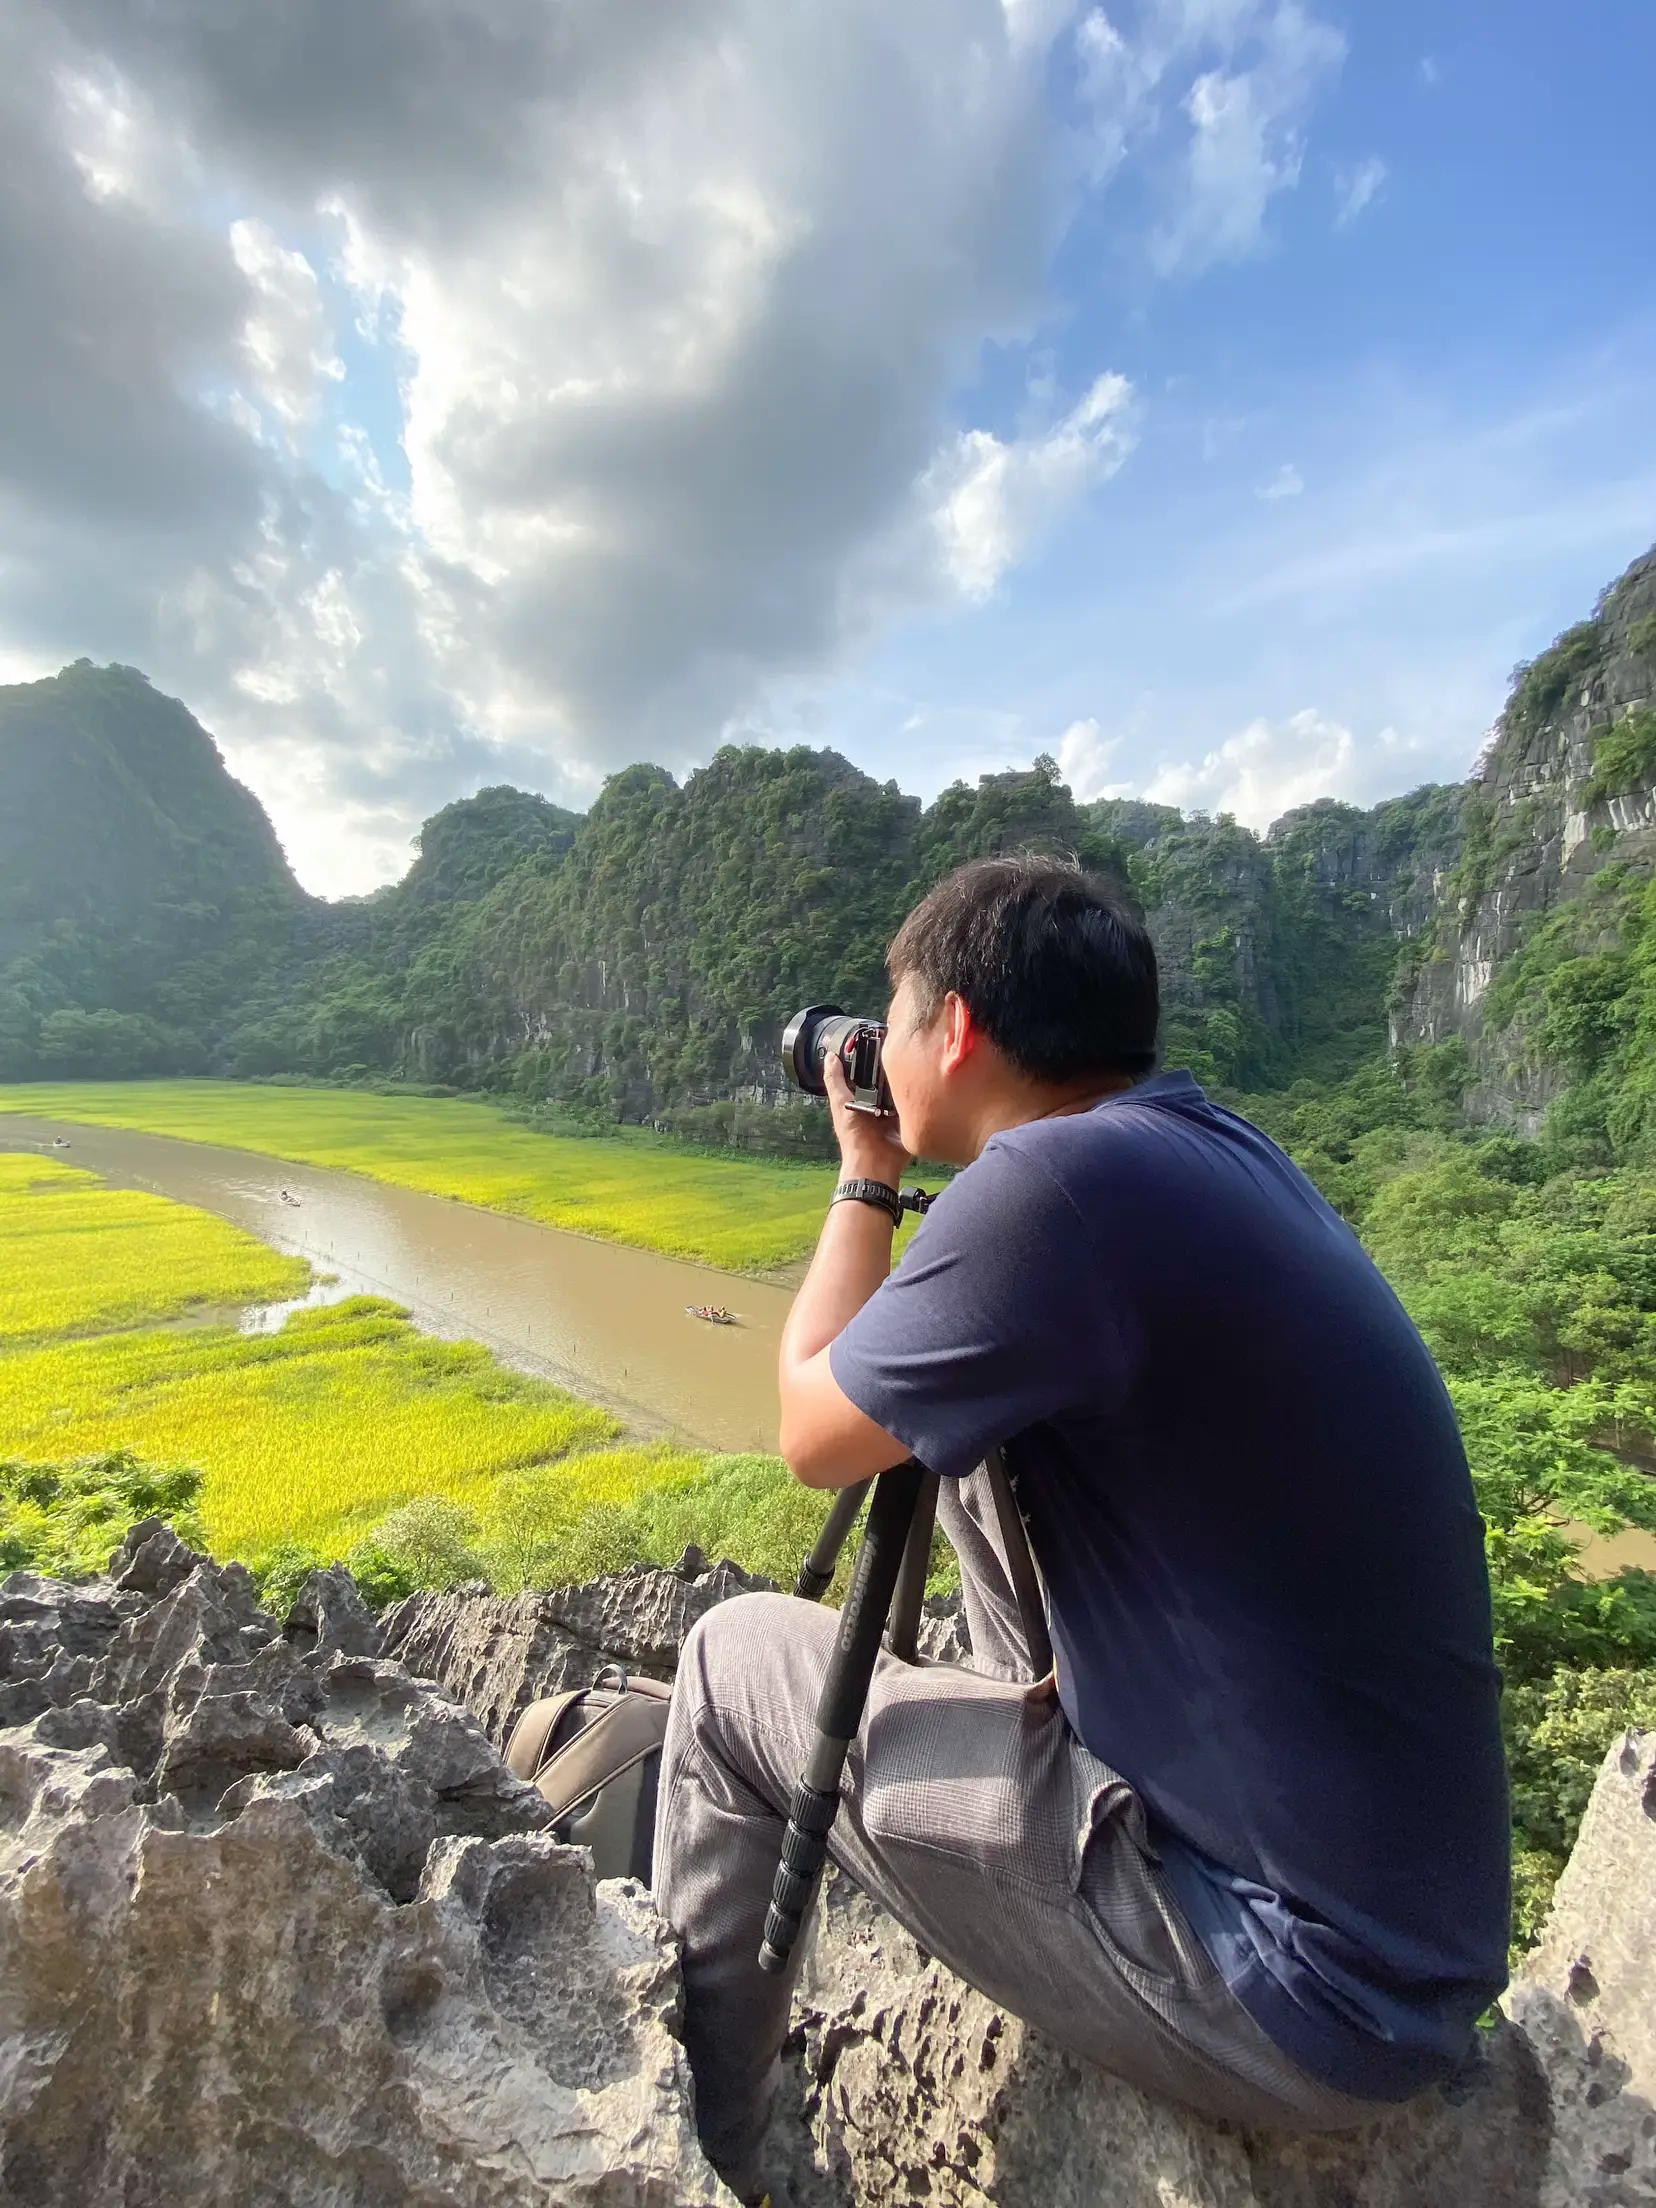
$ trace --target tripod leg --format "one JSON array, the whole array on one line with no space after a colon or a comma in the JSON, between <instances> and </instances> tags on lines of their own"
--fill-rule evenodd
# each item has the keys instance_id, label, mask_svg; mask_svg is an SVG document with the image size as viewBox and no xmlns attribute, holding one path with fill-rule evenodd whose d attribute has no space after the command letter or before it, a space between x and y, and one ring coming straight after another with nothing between
<instances>
[{"instance_id":1,"label":"tripod leg","mask_svg":"<svg viewBox=\"0 0 1656 2208\"><path fill-rule=\"evenodd\" d=\"M899 1579L892 1604L888 1642L892 1654L905 1664L917 1661L917 1634L929 1572L938 1490L938 1475L928 1472L922 1478L908 1532Z\"/></svg>"},{"instance_id":2,"label":"tripod leg","mask_svg":"<svg viewBox=\"0 0 1656 2208\"><path fill-rule=\"evenodd\" d=\"M839 1806L839 1785L848 1749L860 1723L925 1473L912 1462L879 1476L833 1653L816 1710L817 1740L793 1794L759 1957L760 1967L773 1975L785 1971L826 1854L826 1842Z\"/></svg>"},{"instance_id":3,"label":"tripod leg","mask_svg":"<svg viewBox=\"0 0 1656 2208\"><path fill-rule=\"evenodd\" d=\"M840 1491L817 1540L800 1567L793 1592L796 1598L817 1602L826 1593L833 1580L841 1551L872 1483L866 1480Z\"/></svg>"},{"instance_id":4,"label":"tripod leg","mask_svg":"<svg viewBox=\"0 0 1656 2208\"><path fill-rule=\"evenodd\" d=\"M1052 1669L1053 1656L1041 1588L1008 1473L1003 1449L995 1448L986 1453L985 1466L1006 1556L1007 1568L1019 1606L1027 1646L1035 1679L1042 1680Z\"/></svg>"}]
</instances>

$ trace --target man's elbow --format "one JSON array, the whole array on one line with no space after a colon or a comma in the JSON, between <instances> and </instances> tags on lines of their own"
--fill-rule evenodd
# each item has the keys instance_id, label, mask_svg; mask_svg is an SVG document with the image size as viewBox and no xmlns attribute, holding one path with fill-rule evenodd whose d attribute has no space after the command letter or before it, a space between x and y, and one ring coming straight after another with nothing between
<instances>
[{"instance_id":1,"label":"man's elbow","mask_svg":"<svg viewBox=\"0 0 1656 2208\"><path fill-rule=\"evenodd\" d=\"M835 1455L797 1421L790 1421L784 1416L779 1433L779 1452L793 1477L808 1488L819 1489L835 1485Z\"/></svg>"}]
</instances>

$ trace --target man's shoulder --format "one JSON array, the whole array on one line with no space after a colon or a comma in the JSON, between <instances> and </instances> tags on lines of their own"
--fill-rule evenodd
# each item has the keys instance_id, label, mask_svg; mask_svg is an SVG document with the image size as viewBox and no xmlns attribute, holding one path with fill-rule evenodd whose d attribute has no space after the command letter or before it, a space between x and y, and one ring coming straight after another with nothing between
<instances>
[{"instance_id":1,"label":"man's shoulder","mask_svg":"<svg viewBox=\"0 0 1656 2208\"><path fill-rule=\"evenodd\" d=\"M1257 1130L1215 1105L1187 1072L1157 1074L1086 1109L1028 1121L992 1137L984 1156L996 1151L1020 1159L1062 1184L1076 1171L1129 1169L1129 1160L1147 1150L1163 1148L1175 1133L1181 1143L1223 1143L1250 1136L1264 1142Z\"/></svg>"}]
</instances>

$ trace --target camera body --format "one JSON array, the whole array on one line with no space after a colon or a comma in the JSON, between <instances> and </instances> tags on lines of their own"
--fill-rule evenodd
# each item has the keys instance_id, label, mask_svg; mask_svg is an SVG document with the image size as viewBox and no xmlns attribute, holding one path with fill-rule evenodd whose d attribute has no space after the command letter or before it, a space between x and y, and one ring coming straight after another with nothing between
<instances>
[{"instance_id":1,"label":"camera body","mask_svg":"<svg viewBox=\"0 0 1656 2208\"><path fill-rule=\"evenodd\" d=\"M838 1057L850 1085L852 1108L872 1114L891 1113L895 1108L882 1063L886 1024L846 1014L837 1006L822 1005L805 1008L785 1028L781 1052L783 1069L806 1094L826 1095L825 1066L829 1053Z\"/></svg>"}]
</instances>

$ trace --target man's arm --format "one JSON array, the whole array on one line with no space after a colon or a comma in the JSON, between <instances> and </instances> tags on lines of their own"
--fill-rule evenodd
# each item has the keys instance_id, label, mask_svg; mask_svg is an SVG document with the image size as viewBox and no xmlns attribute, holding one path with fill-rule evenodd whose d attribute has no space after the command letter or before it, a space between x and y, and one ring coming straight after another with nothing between
<instances>
[{"instance_id":1,"label":"man's arm","mask_svg":"<svg viewBox=\"0 0 1656 2208\"><path fill-rule=\"evenodd\" d=\"M882 1209L852 1200L831 1206L810 1268L783 1330L779 1377L781 1404L780 1449L792 1472L805 1486L840 1489L906 1461L912 1452L859 1409L839 1387L830 1368L829 1346L890 1274L894 1225ZM830 1056L824 1071L842 1154L842 1178L869 1178L896 1188L910 1160L885 1122L851 1110L848 1087L838 1061Z\"/></svg>"}]
</instances>

